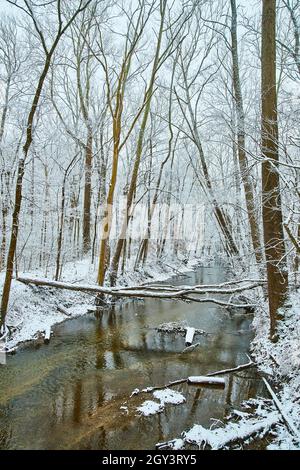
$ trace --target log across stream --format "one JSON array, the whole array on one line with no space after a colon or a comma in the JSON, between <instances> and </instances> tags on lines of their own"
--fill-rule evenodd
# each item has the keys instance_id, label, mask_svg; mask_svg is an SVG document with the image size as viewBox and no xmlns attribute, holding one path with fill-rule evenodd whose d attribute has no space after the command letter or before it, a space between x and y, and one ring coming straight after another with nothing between
<instances>
[{"instance_id":1,"label":"log across stream","mask_svg":"<svg viewBox=\"0 0 300 470\"><path fill-rule=\"evenodd\" d=\"M143 301L133 300L103 311L97 317L92 313L80 318L67 320L53 329L53 335L48 345L30 345L7 359L7 365L0 368L0 449L154 449L157 442L163 442L175 438L195 424L210 427L214 420L222 420L227 413L234 408L238 408L242 400L265 394L265 387L253 368L225 376L225 387L212 388L182 383L174 388L187 398L184 404L166 406L163 412L149 417L138 416L136 408L150 396L141 395L128 399L134 389L161 385L184 377L204 375L210 372L237 366L248 361L247 355L252 334L250 327L252 317L238 314L232 316L218 305L207 303L188 303L152 298ZM160 323L185 321L193 328L206 330L210 335L198 337L199 347L185 353L185 335L159 333L155 329ZM222 267L201 268L185 277L172 278L172 285L218 284L224 281L226 274Z\"/></svg>"}]
</instances>

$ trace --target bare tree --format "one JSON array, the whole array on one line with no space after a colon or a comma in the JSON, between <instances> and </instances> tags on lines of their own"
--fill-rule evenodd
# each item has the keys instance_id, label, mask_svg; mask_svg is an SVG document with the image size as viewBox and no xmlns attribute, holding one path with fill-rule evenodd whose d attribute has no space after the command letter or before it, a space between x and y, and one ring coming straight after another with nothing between
<instances>
[{"instance_id":1,"label":"bare tree","mask_svg":"<svg viewBox=\"0 0 300 470\"><path fill-rule=\"evenodd\" d=\"M33 128L34 120L38 107L44 85L51 63L52 58L61 38L77 16L87 7L91 0L80 0L76 7L69 16L64 20L62 8L61 4L61 0L57 0L55 3L57 23L57 30L50 46L48 46L46 37L40 25L31 0L25 0L22 2L7 0L10 3L21 9L31 20L38 36L44 53L44 61L37 85L35 90L33 100L28 115L26 129L26 139L23 148L23 153L19 161L17 173L17 178L15 190L14 207L12 219L12 224L9 248L7 259L6 272L1 301L1 309L0 328L4 328L7 311L14 265L14 261L18 237L19 221L22 199L22 188L25 169L25 165L33 139ZM51 7L52 9L54 4L52 1Z\"/></svg>"},{"instance_id":2,"label":"bare tree","mask_svg":"<svg viewBox=\"0 0 300 470\"><path fill-rule=\"evenodd\" d=\"M245 197L251 237L257 264L260 266L263 260L262 253L261 240L256 207L253 186L248 161L246 150L245 125L245 116L239 67L238 41L237 36L237 13L236 2L235 0L231 0L231 11L232 15L231 22L231 42L232 68L234 95L236 109L237 127L237 142L238 158L241 176L244 187Z\"/></svg>"},{"instance_id":3,"label":"bare tree","mask_svg":"<svg viewBox=\"0 0 300 470\"><path fill-rule=\"evenodd\" d=\"M267 266L268 294L270 321L270 338L275 342L277 321L280 317L279 310L283 305L287 295L288 285L288 277L284 261L285 255L285 248L284 239L279 175L276 169L279 160L278 149L277 97L276 92L276 0L263 0L262 25L262 83L261 87L262 103L262 152L264 160L262 164L262 191L263 223L265 251Z\"/></svg>"}]
</instances>

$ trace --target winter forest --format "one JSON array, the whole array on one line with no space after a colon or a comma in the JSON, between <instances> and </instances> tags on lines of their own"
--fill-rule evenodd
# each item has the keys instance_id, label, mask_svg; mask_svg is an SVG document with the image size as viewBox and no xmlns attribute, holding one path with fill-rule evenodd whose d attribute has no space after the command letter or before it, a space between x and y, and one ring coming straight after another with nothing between
<instances>
[{"instance_id":1,"label":"winter forest","mask_svg":"<svg viewBox=\"0 0 300 470\"><path fill-rule=\"evenodd\" d=\"M191 450L223 449L300 450L300 112L300 0L0 0L0 449Z\"/></svg>"}]
</instances>

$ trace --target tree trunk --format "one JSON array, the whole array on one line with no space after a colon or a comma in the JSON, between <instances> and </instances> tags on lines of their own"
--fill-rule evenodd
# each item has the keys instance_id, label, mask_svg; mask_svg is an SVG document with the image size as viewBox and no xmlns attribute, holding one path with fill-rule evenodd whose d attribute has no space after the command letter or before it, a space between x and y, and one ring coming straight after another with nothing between
<instances>
[{"instance_id":1,"label":"tree trunk","mask_svg":"<svg viewBox=\"0 0 300 470\"><path fill-rule=\"evenodd\" d=\"M279 175L277 170L279 157L278 150L277 96L276 91L276 0L263 0L262 25L262 121L262 153L264 160L262 166L262 197L264 238L267 269L268 291L270 322L270 338L275 342L277 322L279 318L279 310L283 305L287 295L288 287L288 278L285 265L282 261L285 257L285 248L283 230L281 200L279 180Z\"/></svg>"},{"instance_id":2,"label":"tree trunk","mask_svg":"<svg viewBox=\"0 0 300 470\"><path fill-rule=\"evenodd\" d=\"M153 94L154 86L160 55L160 51L163 33L164 20L167 2L164 0L162 3L161 10L160 27L157 40L156 49L151 75L149 86L146 95L146 102L141 125L139 132L136 153L130 184L127 196L127 211L122 224L121 233L118 239L115 251L110 268L110 282L113 287L116 282L118 271L120 258L123 246L124 240L126 236L129 217L136 188L140 163L143 151L144 137L149 115L150 114L151 100Z\"/></svg>"},{"instance_id":3,"label":"tree trunk","mask_svg":"<svg viewBox=\"0 0 300 470\"><path fill-rule=\"evenodd\" d=\"M1 311L0 328L2 328L5 323L9 299L12 278L14 265L19 226L19 220L22 198L22 190L25 164L32 141L32 127L34 118L40 98L45 79L49 69L54 48L52 54L49 53L46 58L43 70L38 83L27 122L27 129L26 140L23 149L23 155L19 160L17 174L17 180L15 190L14 208L12 218L12 226L6 268L6 273L3 287L1 303Z\"/></svg>"},{"instance_id":4,"label":"tree trunk","mask_svg":"<svg viewBox=\"0 0 300 470\"><path fill-rule=\"evenodd\" d=\"M260 232L258 224L256 207L255 205L254 192L250 174L246 152L245 131L245 118L242 93L240 79L238 54L237 31L237 21L236 0L231 0L232 19L231 26L231 51L232 55L233 83L236 110L237 126L238 158L241 176L244 188L247 212L252 242L256 261L259 267L263 261L262 252Z\"/></svg>"},{"instance_id":5,"label":"tree trunk","mask_svg":"<svg viewBox=\"0 0 300 470\"><path fill-rule=\"evenodd\" d=\"M84 255L88 253L91 247L90 235L91 217L91 187L92 165L92 157L93 159L92 151L93 137L92 133L92 129L88 126L88 133L87 142L85 150L85 173L84 192L83 225L83 253Z\"/></svg>"}]
</instances>

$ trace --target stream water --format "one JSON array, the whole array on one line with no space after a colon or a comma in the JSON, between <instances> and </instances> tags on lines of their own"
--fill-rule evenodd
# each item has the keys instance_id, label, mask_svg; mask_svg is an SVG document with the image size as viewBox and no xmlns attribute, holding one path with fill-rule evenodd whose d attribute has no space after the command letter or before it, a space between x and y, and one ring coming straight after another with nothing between
<instances>
[{"instance_id":1,"label":"stream water","mask_svg":"<svg viewBox=\"0 0 300 470\"><path fill-rule=\"evenodd\" d=\"M103 311L100 315L88 314L83 317L67 321L55 327L53 337L48 345L30 345L8 358L7 366L0 366L0 449L154 449L156 443L179 437L182 431L187 430L195 423L210 427L215 420L221 420L233 408L238 408L242 400L263 394L263 386L253 368L226 376L226 385L223 389L182 384L173 388L186 396L186 403L181 405L166 405L164 412L149 417L139 416L136 409L142 402L153 398L151 394L142 394L129 398L133 389L162 384L192 375L201 375L247 362L247 354L251 337L251 316L229 314L217 305L150 299L143 301L130 301ZM202 329L211 334L194 339L201 344L193 351L184 353L184 335L158 333L154 328L161 323L186 320L190 326ZM171 279L172 284L220 283L226 278L226 272L220 267L200 268L184 277L180 276Z\"/></svg>"}]
</instances>

